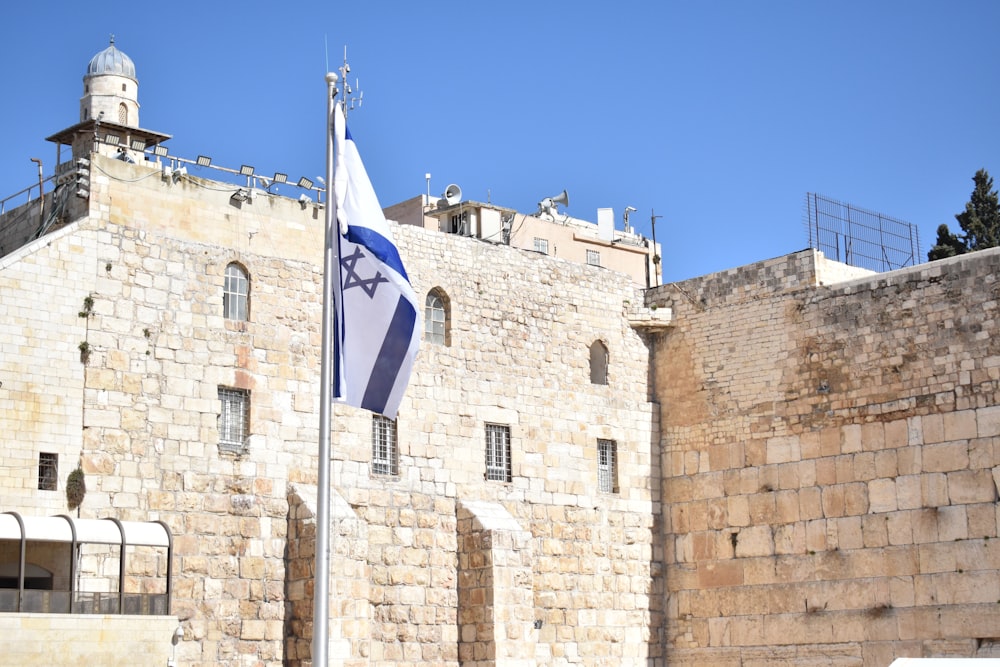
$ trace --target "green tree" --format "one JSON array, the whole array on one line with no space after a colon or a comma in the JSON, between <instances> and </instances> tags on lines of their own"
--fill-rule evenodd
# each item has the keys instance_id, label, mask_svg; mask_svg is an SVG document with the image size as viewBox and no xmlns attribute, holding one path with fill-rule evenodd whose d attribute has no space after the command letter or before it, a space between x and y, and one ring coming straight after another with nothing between
<instances>
[{"instance_id":1,"label":"green tree","mask_svg":"<svg viewBox=\"0 0 1000 667\"><path fill-rule=\"evenodd\" d=\"M985 169L979 169L973 178L974 189L964 211L955 216L964 234L960 236L952 233L945 224L940 225L937 231L937 241L928 254L928 260L934 260L983 249L1000 246L1000 199L993 185L993 180Z\"/></svg>"}]
</instances>

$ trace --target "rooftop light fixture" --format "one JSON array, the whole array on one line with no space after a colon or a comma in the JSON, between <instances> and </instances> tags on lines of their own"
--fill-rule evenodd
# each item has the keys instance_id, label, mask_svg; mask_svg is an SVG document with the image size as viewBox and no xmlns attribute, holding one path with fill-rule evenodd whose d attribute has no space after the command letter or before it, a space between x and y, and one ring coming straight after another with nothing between
<instances>
[{"instance_id":1,"label":"rooftop light fixture","mask_svg":"<svg viewBox=\"0 0 1000 667\"><path fill-rule=\"evenodd\" d=\"M241 204L249 199L249 194L247 190L241 188L232 194L230 198L230 203L235 206L240 206Z\"/></svg>"},{"instance_id":2,"label":"rooftop light fixture","mask_svg":"<svg viewBox=\"0 0 1000 667\"><path fill-rule=\"evenodd\" d=\"M240 169L240 174L246 176L254 176L254 167L247 165L242 165Z\"/></svg>"},{"instance_id":3,"label":"rooftop light fixture","mask_svg":"<svg viewBox=\"0 0 1000 667\"><path fill-rule=\"evenodd\" d=\"M196 161L197 166L205 167L210 166L212 159L207 156L199 155Z\"/></svg>"},{"instance_id":4,"label":"rooftop light fixture","mask_svg":"<svg viewBox=\"0 0 1000 667\"><path fill-rule=\"evenodd\" d=\"M112 146L118 146L121 140L119 136L110 133L105 136L105 143Z\"/></svg>"},{"instance_id":5,"label":"rooftop light fixture","mask_svg":"<svg viewBox=\"0 0 1000 667\"><path fill-rule=\"evenodd\" d=\"M164 157L168 155L168 151L167 147L160 145L156 145L154 149L154 154L159 157Z\"/></svg>"},{"instance_id":6,"label":"rooftop light fixture","mask_svg":"<svg viewBox=\"0 0 1000 667\"><path fill-rule=\"evenodd\" d=\"M131 140L131 146L132 150L139 151L144 151L146 147L145 140L135 138Z\"/></svg>"},{"instance_id":7,"label":"rooftop light fixture","mask_svg":"<svg viewBox=\"0 0 1000 667\"><path fill-rule=\"evenodd\" d=\"M297 183L298 187L306 189L311 189L313 186L313 182L309 179L305 177L301 177Z\"/></svg>"},{"instance_id":8,"label":"rooftop light fixture","mask_svg":"<svg viewBox=\"0 0 1000 667\"><path fill-rule=\"evenodd\" d=\"M274 176L272 180L273 183L287 183L287 174L279 172L275 172Z\"/></svg>"}]
</instances>

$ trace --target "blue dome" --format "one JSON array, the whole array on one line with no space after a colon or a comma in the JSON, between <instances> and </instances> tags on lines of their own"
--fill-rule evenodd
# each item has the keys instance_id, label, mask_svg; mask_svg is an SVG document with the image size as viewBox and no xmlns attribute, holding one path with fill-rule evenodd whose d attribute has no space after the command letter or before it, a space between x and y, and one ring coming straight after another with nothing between
<instances>
[{"instance_id":1,"label":"blue dome","mask_svg":"<svg viewBox=\"0 0 1000 667\"><path fill-rule=\"evenodd\" d=\"M110 46L98 53L90 60L87 70L87 76L91 76L108 74L124 76L136 80L134 62L125 54L114 46L114 40L112 36Z\"/></svg>"}]
</instances>

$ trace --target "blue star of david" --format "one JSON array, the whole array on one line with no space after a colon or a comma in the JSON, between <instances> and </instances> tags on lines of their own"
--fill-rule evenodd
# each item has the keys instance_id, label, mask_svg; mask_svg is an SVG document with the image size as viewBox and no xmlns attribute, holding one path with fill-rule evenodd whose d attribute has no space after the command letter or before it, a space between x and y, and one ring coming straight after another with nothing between
<instances>
[{"instance_id":1,"label":"blue star of david","mask_svg":"<svg viewBox=\"0 0 1000 667\"><path fill-rule=\"evenodd\" d=\"M389 282L379 271L376 271L375 276L369 279L364 279L357 273L356 266L357 262L364 257L360 247L356 246L353 253L346 257L342 258L341 263L346 271L346 277L344 281L343 288L345 290L355 287L361 287L369 298L373 299L377 288L380 283Z\"/></svg>"}]
</instances>

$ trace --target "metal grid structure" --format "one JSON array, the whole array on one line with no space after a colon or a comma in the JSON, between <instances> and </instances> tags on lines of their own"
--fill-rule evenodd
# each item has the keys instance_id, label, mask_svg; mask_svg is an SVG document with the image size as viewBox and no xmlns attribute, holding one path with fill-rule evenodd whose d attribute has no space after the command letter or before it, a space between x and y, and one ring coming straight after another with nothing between
<instances>
[{"instance_id":1,"label":"metal grid structure","mask_svg":"<svg viewBox=\"0 0 1000 667\"><path fill-rule=\"evenodd\" d=\"M246 446L246 440L249 430L249 415L250 399L248 390L218 387L218 396L221 403L221 410L218 421L219 439L220 447L232 451L242 452Z\"/></svg>"},{"instance_id":2,"label":"metal grid structure","mask_svg":"<svg viewBox=\"0 0 1000 667\"><path fill-rule=\"evenodd\" d=\"M617 444L614 440L602 439L598 439L598 481L599 491L603 493L618 493L617 470Z\"/></svg>"},{"instance_id":3,"label":"metal grid structure","mask_svg":"<svg viewBox=\"0 0 1000 667\"><path fill-rule=\"evenodd\" d=\"M373 415L372 428L372 473L376 475L394 476L398 474L398 455L396 421L381 415Z\"/></svg>"},{"instance_id":4,"label":"metal grid structure","mask_svg":"<svg viewBox=\"0 0 1000 667\"><path fill-rule=\"evenodd\" d=\"M57 490L58 484L58 453L39 453L38 472L38 489L52 491Z\"/></svg>"},{"instance_id":5,"label":"metal grid structure","mask_svg":"<svg viewBox=\"0 0 1000 667\"><path fill-rule=\"evenodd\" d=\"M822 251L826 257L849 265L874 271L887 271L914 265L920 261L920 244L918 231L915 225L881 214L829 199L814 193L807 193L805 217L809 238L809 247Z\"/></svg>"},{"instance_id":6,"label":"metal grid structure","mask_svg":"<svg viewBox=\"0 0 1000 667\"><path fill-rule=\"evenodd\" d=\"M486 424L485 428L486 438L486 479L491 481L512 482L510 429L507 425Z\"/></svg>"}]
</instances>

